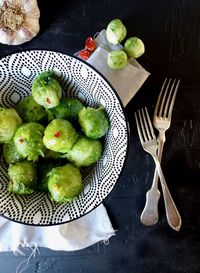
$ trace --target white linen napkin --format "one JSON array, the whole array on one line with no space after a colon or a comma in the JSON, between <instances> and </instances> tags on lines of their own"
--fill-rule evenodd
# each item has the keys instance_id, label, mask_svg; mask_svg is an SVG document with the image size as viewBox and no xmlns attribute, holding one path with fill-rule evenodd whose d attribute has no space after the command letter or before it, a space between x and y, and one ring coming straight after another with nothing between
<instances>
[{"instance_id":1,"label":"white linen napkin","mask_svg":"<svg viewBox=\"0 0 200 273\"><path fill-rule=\"evenodd\" d=\"M113 50L122 49L122 45L111 45L108 41L106 37L106 30L102 30L95 39L95 43L97 44L97 48L92 54L89 58L87 62L89 63L99 71L103 74L117 92L121 99L124 106L126 106L140 88L150 74L150 73L143 68L135 59L131 58L129 59L129 63L122 69L116 70L110 69L107 65L107 56L109 51Z\"/></svg>"},{"instance_id":2,"label":"white linen napkin","mask_svg":"<svg viewBox=\"0 0 200 273\"><path fill-rule=\"evenodd\" d=\"M20 247L44 247L49 248L53 250L57 250L70 251L79 250L87 247L95 243L100 241L104 241L108 240L112 236L116 234L113 228L105 208L102 204L100 206L92 211L88 214L72 222L55 226L44 227L40 227L30 226L13 222L6 219L2 217L0 219L0 251L16 251L20 250Z\"/></svg>"},{"instance_id":3,"label":"white linen napkin","mask_svg":"<svg viewBox=\"0 0 200 273\"><path fill-rule=\"evenodd\" d=\"M54 250L59 250L70 251L79 250L87 247L101 241L107 241L110 237L115 235L115 231L112 226L109 217L103 204L102 204L86 215L72 222L56 226L44 227L29 226L13 222L2 217L0 217L0 251L20 251L20 247L45 247ZM111 47L106 38L105 29L98 34L95 40L97 44L97 48L88 60L88 62L103 74L115 89L118 93L124 105L125 106L136 93L150 74L145 69L140 66L138 62L132 59L128 65L122 70L112 70L107 66L106 61L108 52L113 49L117 49L122 47L122 45Z\"/></svg>"}]
</instances>

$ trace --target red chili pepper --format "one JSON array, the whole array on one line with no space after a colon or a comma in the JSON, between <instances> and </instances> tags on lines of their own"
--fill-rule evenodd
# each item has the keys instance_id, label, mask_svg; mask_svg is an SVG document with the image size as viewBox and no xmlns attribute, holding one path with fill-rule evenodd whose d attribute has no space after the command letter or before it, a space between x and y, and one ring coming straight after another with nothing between
<instances>
[{"instance_id":1,"label":"red chili pepper","mask_svg":"<svg viewBox=\"0 0 200 273\"><path fill-rule=\"evenodd\" d=\"M50 105L51 102L52 101L48 98L46 98L47 103L49 103Z\"/></svg>"},{"instance_id":2,"label":"red chili pepper","mask_svg":"<svg viewBox=\"0 0 200 273\"><path fill-rule=\"evenodd\" d=\"M54 137L58 137L57 138L61 136L61 131L60 133L59 131L55 133L54 136Z\"/></svg>"},{"instance_id":3,"label":"red chili pepper","mask_svg":"<svg viewBox=\"0 0 200 273\"><path fill-rule=\"evenodd\" d=\"M85 45L85 49L86 49L92 52L96 49L96 45L92 37L88 37L86 40Z\"/></svg>"},{"instance_id":4,"label":"red chili pepper","mask_svg":"<svg viewBox=\"0 0 200 273\"><path fill-rule=\"evenodd\" d=\"M91 53L91 52L86 49L84 49L80 51L78 55L81 59L86 60L90 57Z\"/></svg>"}]
</instances>

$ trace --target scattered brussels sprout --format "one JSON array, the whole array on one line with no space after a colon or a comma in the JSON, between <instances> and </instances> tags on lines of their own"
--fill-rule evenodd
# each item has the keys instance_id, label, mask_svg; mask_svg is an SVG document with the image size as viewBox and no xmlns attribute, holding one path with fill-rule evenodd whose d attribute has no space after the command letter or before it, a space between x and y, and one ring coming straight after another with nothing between
<instances>
[{"instance_id":1,"label":"scattered brussels sprout","mask_svg":"<svg viewBox=\"0 0 200 273\"><path fill-rule=\"evenodd\" d=\"M68 160L78 167L89 166L94 163L100 158L102 151L102 146L100 141L98 140L92 139L82 136L81 135L73 146L71 150L66 154Z\"/></svg>"},{"instance_id":2,"label":"scattered brussels sprout","mask_svg":"<svg viewBox=\"0 0 200 273\"><path fill-rule=\"evenodd\" d=\"M14 136L14 142L18 152L24 157L30 160L36 161L40 155L43 156L46 149L43 143L43 136L45 128L40 124L35 122L29 122L31 123L26 123L20 126L17 130Z\"/></svg>"},{"instance_id":3,"label":"scattered brussels sprout","mask_svg":"<svg viewBox=\"0 0 200 273\"><path fill-rule=\"evenodd\" d=\"M107 65L112 69L120 69L124 68L127 64L127 54L122 50L114 50L116 51L112 51L108 53L107 61Z\"/></svg>"},{"instance_id":4,"label":"scattered brussels sprout","mask_svg":"<svg viewBox=\"0 0 200 273\"><path fill-rule=\"evenodd\" d=\"M78 135L71 123L69 121L62 119L55 119L49 123L45 130L43 140L45 146L49 149L57 152L64 153L68 152L72 147L72 146L75 142L78 136Z\"/></svg>"},{"instance_id":5,"label":"scattered brussels sprout","mask_svg":"<svg viewBox=\"0 0 200 273\"><path fill-rule=\"evenodd\" d=\"M93 139L97 139L105 135L109 127L109 120L107 115L103 107L102 106L98 108L97 109L89 107L85 108L87 107L82 108L79 113L79 122L81 126L81 128L84 134L88 137Z\"/></svg>"},{"instance_id":6,"label":"scattered brussels sprout","mask_svg":"<svg viewBox=\"0 0 200 273\"><path fill-rule=\"evenodd\" d=\"M0 143L6 143L10 142L14 135L17 129L22 123L22 121L18 114L14 108L6 108L0 107Z\"/></svg>"},{"instance_id":7,"label":"scattered brussels sprout","mask_svg":"<svg viewBox=\"0 0 200 273\"><path fill-rule=\"evenodd\" d=\"M50 109L54 115L55 118L60 119L66 119L70 121L76 121L78 118L78 112L83 108L83 104L77 99L71 98L62 98L59 105L54 108Z\"/></svg>"},{"instance_id":8,"label":"scattered brussels sprout","mask_svg":"<svg viewBox=\"0 0 200 273\"><path fill-rule=\"evenodd\" d=\"M106 31L107 40L111 43L115 45L119 44L126 36L127 32L126 28L123 24L121 20L117 19L113 19L108 25Z\"/></svg>"},{"instance_id":9,"label":"scattered brussels sprout","mask_svg":"<svg viewBox=\"0 0 200 273\"><path fill-rule=\"evenodd\" d=\"M81 174L78 168L69 163L65 165L60 167L53 168L51 172L48 173L48 187L52 200L56 201L57 202L65 202L70 201L79 194L81 193L82 189L82 179Z\"/></svg>"},{"instance_id":10,"label":"scattered brussels sprout","mask_svg":"<svg viewBox=\"0 0 200 273\"><path fill-rule=\"evenodd\" d=\"M59 83L55 78L55 74L51 71L47 71L40 73L34 80L32 86L32 95L35 101L46 108L51 108L57 106L59 103L62 95L62 91L61 87Z\"/></svg>"},{"instance_id":11,"label":"scattered brussels sprout","mask_svg":"<svg viewBox=\"0 0 200 273\"><path fill-rule=\"evenodd\" d=\"M18 103L17 108L16 106L17 111L24 122L39 122L44 119L46 115L45 108L37 103L33 98L32 96L27 96L29 97L26 97Z\"/></svg>"},{"instance_id":12,"label":"scattered brussels sprout","mask_svg":"<svg viewBox=\"0 0 200 273\"><path fill-rule=\"evenodd\" d=\"M17 162L23 160L24 158L17 150L15 144L13 140L10 141L10 142L3 145L3 154L5 161L9 164Z\"/></svg>"},{"instance_id":13,"label":"scattered brussels sprout","mask_svg":"<svg viewBox=\"0 0 200 273\"><path fill-rule=\"evenodd\" d=\"M29 194L33 193L36 188L37 180L36 168L32 162L24 161L20 162L16 162L15 164L11 164L8 169L8 175L10 179L8 186L8 190L15 193L22 194Z\"/></svg>"},{"instance_id":14,"label":"scattered brussels sprout","mask_svg":"<svg viewBox=\"0 0 200 273\"><path fill-rule=\"evenodd\" d=\"M137 58L141 56L145 51L144 42L143 44L142 40L136 37L131 37L127 39L124 45L124 48L126 52L129 57Z\"/></svg>"}]
</instances>

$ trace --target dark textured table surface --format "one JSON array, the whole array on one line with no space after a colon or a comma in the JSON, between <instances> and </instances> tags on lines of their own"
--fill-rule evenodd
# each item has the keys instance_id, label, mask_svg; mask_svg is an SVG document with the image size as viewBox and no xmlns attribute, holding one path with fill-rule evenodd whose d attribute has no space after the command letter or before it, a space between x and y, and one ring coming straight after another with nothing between
<instances>
[{"instance_id":1,"label":"dark textured table surface","mask_svg":"<svg viewBox=\"0 0 200 273\"><path fill-rule=\"evenodd\" d=\"M110 239L109 244L99 243L81 251L71 252L64 252L54 251L42 248L35 258L31 258L27 267L23 272L32 273L76 273L80 272L99 273L107 272L112 273L200 273L200 126L200 0L173 0L169 1L159 0L103 0L87 1L73 0L45 1L39 0L38 2L41 12L41 31L31 42L18 46L0 45L0 56L21 50L31 48L50 49L72 54L82 47L86 38L105 28L108 22L115 18L120 18L127 27L129 36L135 35L142 38L146 47L146 53L138 61L152 74L126 108L127 113L130 124L130 141L128 157L124 171L113 191L104 202L114 227L117 231L115 236ZM173 231L167 224L162 197L159 205L160 219L158 223L150 228L140 224L140 215L145 202L145 193L150 187L154 171L154 164L151 157L143 151L139 142L133 115L134 111L140 107L147 106L152 113L163 79L167 76L181 78L181 83L176 100L171 127L167 134L167 140L163 157L163 170L167 179L169 187L182 217L183 225L179 232ZM11 252L0 253L0 273L14 273L18 265L31 254L31 250L25 250L26 257L20 255L16 256Z\"/></svg>"}]
</instances>

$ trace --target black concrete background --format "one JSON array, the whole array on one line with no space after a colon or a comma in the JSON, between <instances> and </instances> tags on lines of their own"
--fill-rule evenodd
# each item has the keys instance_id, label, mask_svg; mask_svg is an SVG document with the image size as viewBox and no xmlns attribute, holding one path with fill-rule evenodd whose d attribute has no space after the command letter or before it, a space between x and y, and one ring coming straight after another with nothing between
<instances>
[{"instance_id":1,"label":"black concrete background","mask_svg":"<svg viewBox=\"0 0 200 273\"><path fill-rule=\"evenodd\" d=\"M104 203L108 211L114 227L117 231L116 236L111 238L108 245L99 243L81 251L71 252L64 252L54 251L42 248L35 258L31 258L29 264L23 272L28 273L102 273L106 272L125 273L200 273L200 156L200 21L200 0L173 0L169 1L161 0L103 0L87 1L73 0L45 1L39 0L38 2L41 12L41 30L37 37L30 42L20 46L14 46L0 45L0 57L10 53L25 49L50 49L72 54L83 47L85 39L106 27L107 23L115 18L120 18L128 28L128 36L138 36L145 42L146 52L138 61L152 74L126 108L130 124L131 137L128 158L124 171L116 186ZM139 142L133 114L135 110L143 106L147 106L152 114L162 82L166 76L181 78L181 83L177 97L171 126L167 134L167 140L163 157L163 169L171 192L182 216L183 225L180 232L174 231L167 225L162 197L159 205L160 219L159 223L151 227L145 227L140 222L140 215L144 205L146 191L150 188L154 170L154 164L150 156L143 151ZM25 249L25 256L16 256L11 252L0 253L0 273L14 273L18 265L31 254L31 250Z\"/></svg>"}]
</instances>

